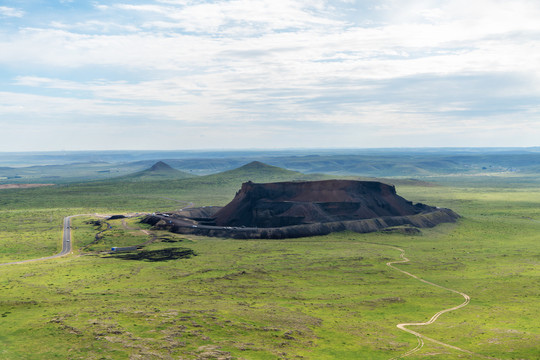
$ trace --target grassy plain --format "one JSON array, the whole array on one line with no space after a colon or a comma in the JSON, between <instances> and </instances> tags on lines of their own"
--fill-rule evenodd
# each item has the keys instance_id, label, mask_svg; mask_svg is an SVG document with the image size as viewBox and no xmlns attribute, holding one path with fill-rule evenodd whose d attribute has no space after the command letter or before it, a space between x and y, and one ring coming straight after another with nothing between
<instances>
[{"instance_id":1,"label":"grassy plain","mask_svg":"<svg viewBox=\"0 0 540 360\"><path fill-rule=\"evenodd\" d=\"M68 214L59 209L38 209L28 210L0 210L0 263L8 262L14 260L22 260L36 258L53 254L61 251L61 244L59 240L62 235L62 218Z\"/></svg>"},{"instance_id":2,"label":"grassy plain","mask_svg":"<svg viewBox=\"0 0 540 360\"><path fill-rule=\"evenodd\" d=\"M342 233L319 237L285 240L236 240L175 235L157 232L151 237L131 228L142 227L133 219L123 226L121 220L115 220L100 242L93 243L100 228L87 222L90 218L74 218L74 247L86 249L61 259L18 265L0 266L0 359L302 359L390 359L416 346L416 338L395 328L397 323L426 321L437 311L462 303L463 297L431 287L385 266L386 262L399 259L399 252L387 245L402 247L412 262L396 266L435 283L467 293L473 299L468 307L442 316L434 325L414 329L435 339L484 355L500 359L540 359L540 333L537 310L540 304L540 189L533 184L524 189L509 182L492 187L480 187L463 182L460 186L398 186L398 193L412 201L452 208L464 217L456 224L441 225L418 236L387 233L358 234ZM61 218L67 214L174 209L177 204L169 198L205 205L226 203L243 180L254 177L253 173L203 179L143 184L111 184L105 182L37 189L11 190L1 193L0 248L2 259L10 260L50 255L60 247ZM192 249L197 256L167 261L135 261L98 254L107 247L139 244L157 237L145 250ZM482 359L474 356L426 342L424 347L408 359ZM284 180L291 173L274 174L273 180ZM30 230L34 221L38 230ZM17 236L25 243L17 244Z\"/></svg>"}]
</instances>

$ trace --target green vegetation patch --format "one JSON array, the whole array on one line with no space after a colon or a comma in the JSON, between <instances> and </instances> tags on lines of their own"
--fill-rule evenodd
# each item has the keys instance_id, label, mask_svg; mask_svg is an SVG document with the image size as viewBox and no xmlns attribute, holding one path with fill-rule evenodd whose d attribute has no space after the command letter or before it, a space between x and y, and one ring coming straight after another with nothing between
<instances>
[{"instance_id":1,"label":"green vegetation patch","mask_svg":"<svg viewBox=\"0 0 540 360\"><path fill-rule=\"evenodd\" d=\"M14 261L43 257L53 255L61 250L61 239L63 227L62 220L66 212L58 209L30 209L26 210L0 210L0 263Z\"/></svg>"},{"instance_id":2,"label":"green vegetation patch","mask_svg":"<svg viewBox=\"0 0 540 360\"><path fill-rule=\"evenodd\" d=\"M76 227L77 233L81 233L82 237L78 235L76 236L77 244L85 244L81 249L82 253L109 251L114 247L135 247L143 245L153 241L153 237L134 225L129 219L118 219L108 220L101 218L82 218L80 219L75 219L73 223L77 225Z\"/></svg>"}]
</instances>

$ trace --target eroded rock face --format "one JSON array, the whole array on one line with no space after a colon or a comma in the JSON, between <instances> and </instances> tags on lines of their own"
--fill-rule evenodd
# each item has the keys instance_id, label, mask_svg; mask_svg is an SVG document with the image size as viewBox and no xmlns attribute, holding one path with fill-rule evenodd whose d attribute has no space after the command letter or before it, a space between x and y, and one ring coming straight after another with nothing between
<instances>
[{"instance_id":1,"label":"eroded rock face","mask_svg":"<svg viewBox=\"0 0 540 360\"><path fill-rule=\"evenodd\" d=\"M378 182L373 182L342 180L329 180L325 181L266 183L267 184L244 183L232 201L223 208L195 208L180 212L168 214L156 214L145 217L142 221L160 229L185 234L246 239L278 239L325 235L333 232L348 231L367 233L392 228L410 235L416 233L409 227L420 228L430 228L442 223L455 222L460 216L449 209L439 208L421 204L414 204L397 195L394 187Z\"/></svg>"},{"instance_id":2,"label":"eroded rock face","mask_svg":"<svg viewBox=\"0 0 540 360\"><path fill-rule=\"evenodd\" d=\"M328 180L324 181L298 182L286 182L261 184L249 182L243 184L233 200L226 206L215 214L215 226L241 226L263 228L269 228L309 224L337 222L375 218L413 215L434 210L435 208L421 204L414 204L397 195L394 186L376 182L345 180Z\"/></svg>"}]
</instances>

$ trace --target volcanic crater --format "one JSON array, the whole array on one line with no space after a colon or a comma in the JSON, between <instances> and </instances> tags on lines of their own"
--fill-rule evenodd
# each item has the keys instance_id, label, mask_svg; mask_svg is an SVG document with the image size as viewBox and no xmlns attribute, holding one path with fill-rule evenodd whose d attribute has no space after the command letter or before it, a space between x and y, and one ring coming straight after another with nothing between
<instances>
[{"instance_id":1,"label":"volcanic crater","mask_svg":"<svg viewBox=\"0 0 540 360\"><path fill-rule=\"evenodd\" d=\"M224 207L197 208L164 215L149 216L144 221L158 227L166 228L173 232L237 238L289 238L327 234L332 232L348 230L363 233L404 225L420 228L431 227L444 222L454 222L460 217L450 209L434 207L419 203L413 204L397 194L394 186L374 181L334 180L300 181L269 183L245 182L232 201Z\"/></svg>"}]
</instances>

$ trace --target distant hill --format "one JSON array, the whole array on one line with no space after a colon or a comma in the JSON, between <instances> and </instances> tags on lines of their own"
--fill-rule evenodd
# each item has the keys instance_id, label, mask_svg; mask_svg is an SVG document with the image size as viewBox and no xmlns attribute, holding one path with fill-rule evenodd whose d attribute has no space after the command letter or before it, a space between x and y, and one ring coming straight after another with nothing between
<instances>
[{"instance_id":1,"label":"distant hill","mask_svg":"<svg viewBox=\"0 0 540 360\"><path fill-rule=\"evenodd\" d=\"M266 182L280 181L303 180L321 178L321 175L307 175L300 172L285 169L275 166L270 165L257 161L253 161L238 168L211 175L203 176L200 178L209 181L218 181L224 183L228 183L233 182L239 185L244 182L248 181L259 182L263 181Z\"/></svg>"},{"instance_id":2,"label":"distant hill","mask_svg":"<svg viewBox=\"0 0 540 360\"><path fill-rule=\"evenodd\" d=\"M59 184L112 179L147 170L160 159L175 169L194 175L218 175L222 179L229 177L226 172L230 170L250 181L250 172L256 176L257 169L266 164L306 174L330 174L334 177L351 176L378 178L413 178L429 181L444 181L453 183L459 178L455 175L468 175L464 177L459 177L460 181L469 183L473 181L483 186L486 180L497 183L500 176L512 178L520 183L540 183L540 148L507 149L503 148L496 148L412 149L346 149L326 150L316 149L277 151L205 151L154 152L136 151L131 153L119 152L87 152L64 154L57 153L29 154L0 153L0 184L23 183L52 183ZM277 177L290 175L274 173ZM40 166L28 166L34 164Z\"/></svg>"},{"instance_id":3,"label":"distant hill","mask_svg":"<svg viewBox=\"0 0 540 360\"><path fill-rule=\"evenodd\" d=\"M144 181L167 180L173 180L190 178L195 176L190 174L173 168L167 164L161 161L158 161L148 169L131 174L115 178L110 180L117 181Z\"/></svg>"},{"instance_id":4,"label":"distant hill","mask_svg":"<svg viewBox=\"0 0 540 360\"><path fill-rule=\"evenodd\" d=\"M157 161L153 166L148 169L144 171L141 172L144 173L155 174L166 173L178 173L179 171L173 168L167 164L162 161Z\"/></svg>"},{"instance_id":5,"label":"distant hill","mask_svg":"<svg viewBox=\"0 0 540 360\"><path fill-rule=\"evenodd\" d=\"M184 179L174 180L160 183L160 190L165 194L166 189L170 189L167 194L179 194L178 198L190 200L195 198L198 205L224 205L230 201L243 183L248 181L259 182L269 182L288 181L329 179L330 177L326 175L316 174L305 174L262 163L263 162L254 161L237 168L214 174ZM196 193L196 198L192 196Z\"/></svg>"}]
</instances>

